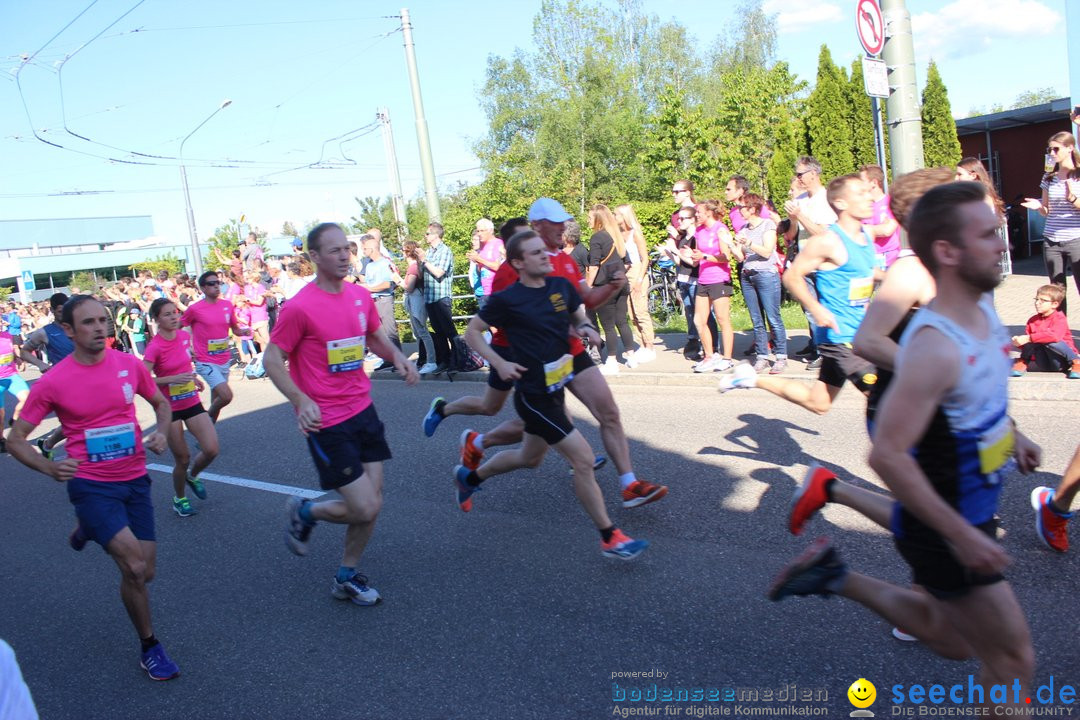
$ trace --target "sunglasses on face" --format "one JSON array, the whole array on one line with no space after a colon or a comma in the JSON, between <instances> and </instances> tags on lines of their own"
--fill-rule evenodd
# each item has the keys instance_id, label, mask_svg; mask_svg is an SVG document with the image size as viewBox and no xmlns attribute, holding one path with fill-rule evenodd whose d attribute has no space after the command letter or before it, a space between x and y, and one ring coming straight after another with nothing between
<instances>
[{"instance_id":1,"label":"sunglasses on face","mask_svg":"<svg viewBox=\"0 0 1080 720\"><path fill-rule=\"evenodd\" d=\"M205 287L221 286L219 281L208 281L202 284Z\"/></svg>"}]
</instances>

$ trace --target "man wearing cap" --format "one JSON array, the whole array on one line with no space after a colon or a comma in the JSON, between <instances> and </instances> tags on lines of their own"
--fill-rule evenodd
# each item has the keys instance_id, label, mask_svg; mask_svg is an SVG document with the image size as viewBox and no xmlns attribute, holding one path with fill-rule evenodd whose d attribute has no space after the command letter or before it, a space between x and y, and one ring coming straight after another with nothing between
<instances>
[{"instance_id":1,"label":"man wearing cap","mask_svg":"<svg viewBox=\"0 0 1080 720\"><path fill-rule=\"evenodd\" d=\"M587 407L599 424L603 442L619 473L624 507L637 507L660 499L668 493L668 487L637 479L631 463L627 439L621 423L619 410L607 382L591 360L579 338L571 336L570 347L573 358L573 375L566 386ZM562 251L565 222L573 217L553 198L540 198L529 208L528 217L532 227L544 241L553 267L551 275L568 279L590 309L601 305L626 284L625 274L616 272L608 284L593 288L583 279L573 259ZM522 441L525 423L515 418L484 434L468 430L462 436L462 465L471 470L478 466L487 448ZM492 282L492 293L496 294L518 281L518 273L510 263L502 263ZM443 417L444 398L436 398L423 422L425 434L431 437ZM507 337L497 329L490 344L511 351ZM498 413L510 391L510 386L504 386L501 401L490 414Z\"/></svg>"}]
</instances>

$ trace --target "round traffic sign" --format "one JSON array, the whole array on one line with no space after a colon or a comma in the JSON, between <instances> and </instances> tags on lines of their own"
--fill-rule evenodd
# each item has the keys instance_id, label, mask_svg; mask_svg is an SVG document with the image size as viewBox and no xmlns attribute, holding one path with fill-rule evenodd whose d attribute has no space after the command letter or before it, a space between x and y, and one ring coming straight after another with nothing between
<instances>
[{"instance_id":1,"label":"round traffic sign","mask_svg":"<svg viewBox=\"0 0 1080 720\"><path fill-rule=\"evenodd\" d=\"M868 55L875 56L879 54L884 46L885 38L883 17L877 0L858 0L856 10L856 27L859 40Z\"/></svg>"}]
</instances>

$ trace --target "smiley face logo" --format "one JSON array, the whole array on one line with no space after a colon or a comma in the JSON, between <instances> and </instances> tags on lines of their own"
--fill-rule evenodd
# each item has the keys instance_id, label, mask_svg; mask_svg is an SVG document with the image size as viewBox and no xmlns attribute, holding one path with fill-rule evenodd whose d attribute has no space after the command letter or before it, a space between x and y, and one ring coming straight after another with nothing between
<instances>
[{"instance_id":1,"label":"smiley face logo","mask_svg":"<svg viewBox=\"0 0 1080 720\"><path fill-rule=\"evenodd\" d=\"M864 678L860 678L849 687L847 695L849 700L854 707L862 709L868 707L873 704L876 698L876 689L874 685Z\"/></svg>"}]
</instances>

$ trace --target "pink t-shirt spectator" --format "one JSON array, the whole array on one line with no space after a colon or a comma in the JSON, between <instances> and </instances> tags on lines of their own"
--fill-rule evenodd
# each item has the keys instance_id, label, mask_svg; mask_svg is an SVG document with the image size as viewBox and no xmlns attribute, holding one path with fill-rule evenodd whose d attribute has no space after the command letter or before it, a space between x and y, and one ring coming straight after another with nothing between
<instances>
[{"instance_id":1,"label":"pink t-shirt spectator","mask_svg":"<svg viewBox=\"0 0 1080 720\"><path fill-rule=\"evenodd\" d=\"M179 330L173 340L167 340L160 334L154 336L146 348L143 360L152 364L154 376L160 377L195 373L191 359L192 342L190 334L184 330ZM174 412L199 405L200 400L194 380L183 383L171 383L162 388Z\"/></svg>"},{"instance_id":2,"label":"pink t-shirt spectator","mask_svg":"<svg viewBox=\"0 0 1080 720\"><path fill-rule=\"evenodd\" d=\"M136 394L148 400L158 392L156 386L144 363L131 355L106 348L103 360L94 365L84 365L77 362L74 355L65 358L35 383L20 416L33 425L37 425L51 412L55 412L64 429L69 457L79 461L76 478L105 482L129 481L146 475L146 457L134 402Z\"/></svg>"},{"instance_id":3,"label":"pink t-shirt spectator","mask_svg":"<svg viewBox=\"0 0 1080 720\"><path fill-rule=\"evenodd\" d=\"M885 269L893 264L897 258L901 249L900 238L900 229L898 225L891 235L874 237L875 251L879 268ZM889 196L886 195L873 203L872 214L870 218L863 220L864 224L877 225L889 220L895 219L889 207Z\"/></svg>"},{"instance_id":4,"label":"pink t-shirt spectator","mask_svg":"<svg viewBox=\"0 0 1080 720\"><path fill-rule=\"evenodd\" d=\"M727 228L722 222L718 221L710 227L703 225L698 226L695 232L696 247L704 254L721 258L725 257L720 246L720 233ZM700 262L698 280L699 284L713 284L731 282L730 266L727 261L719 262L704 259Z\"/></svg>"},{"instance_id":5,"label":"pink t-shirt spectator","mask_svg":"<svg viewBox=\"0 0 1080 720\"><path fill-rule=\"evenodd\" d=\"M729 216L732 229L736 234L744 227L747 225L747 221L743 216L738 206L733 205L729 210Z\"/></svg>"},{"instance_id":6,"label":"pink t-shirt spectator","mask_svg":"<svg viewBox=\"0 0 1080 720\"><path fill-rule=\"evenodd\" d=\"M371 404L370 381L363 368L367 337L380 327L380 320L370 293L358 285L344 283L339 294L327 293L313 281L285 304L269 340L288 355L290 376L297 386L320 407L323 429L340 423L363 411Z\"/></svg>"},{"instance_id":7,"label":"pink t-shirt spectator","mask_svg":"<svg viewBox=\"0 0 1080 720\"><path fill-rule=\"evenodd\" d=\"M212 304L204 299L189 306L182 316L183 326L192 328L196 361L219 365L227 365L231 358L229 343L229 331L235 317L235 309L230 301L220 298Z\"/></svg>"},{"instance_id":8,"label":"pink t-shirt spectator","mask_svg":"<svg viewBox=\"0 0 1080 720\"><path fill-rule=\"evenodd\" d=\"M11 335L5 331L0 333L0 379L10 377L16 373L16 366L13 341ZM0 397L0 402L4 401L1 395Z\"/></svg>"},{"instance_id":9,"label":"pink t-shirt spectator","mask_svg":"<svg viewBox=\"0 0 1080 720\"><path fill-rule=\"evenodd\" d=\"M252 325L269 322L269 313L264 299L260 305L255 305L254 303L263 299L266 289L261 283L250 284L245 285L242 292L251 302L248 306L250 311Z\"/></svg>"},{"instance_id":10,"label":"pink t-shirt spectator","mask_svg":"<svg viewBox=\"0 0 1080 720\"><path fill-rule=\"evenodd\" d=\"M494 263L499 263L504 249L504 244L502 239L495 235L483 245L479 252L480 257L487 261ZM492 284L496 271L482 266L480 266L480 270L481 282L484 296L490 296L492 291Z\"/></svg>"},{"instance_id":11,"label":"pink t-shirt spectator","mask_svg":"<svg viewBox=\"0 0 1080 720\"><path fill-rule=\"evenodd\" d=\"M239 305L241 306L236 306L234 310L237 326L241 329L247 330L251 328L252 322L252 313L250 307L245 305Z\"/></svg>"}]
</instances>

